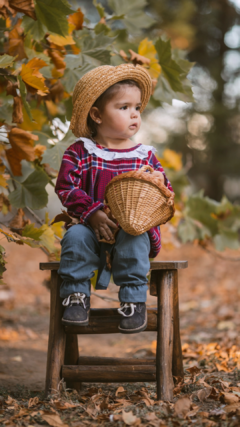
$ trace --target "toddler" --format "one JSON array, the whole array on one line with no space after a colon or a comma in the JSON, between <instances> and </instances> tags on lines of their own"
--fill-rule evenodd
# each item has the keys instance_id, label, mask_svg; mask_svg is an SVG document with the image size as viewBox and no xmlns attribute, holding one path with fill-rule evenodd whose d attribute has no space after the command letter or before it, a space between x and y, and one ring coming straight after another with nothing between
<instances>
[{"instance_id":1,"label":"toddler","mask_svg":"<svg viewBox=\"0 0 240 427\"><path fill-rule=\"evenodd\" d=\"M65 151L56 185L56 192L70 215L79 219L80 223L69 227L62 240L62 249L59 273L62 279L60 292L65 308L62 320L63 325L88 325L89 320L91 279L94 275L94 271L98 270L96 289L107 289L111 275L106 262L106 250L111 255L113 281L119 288L119 298L121 306L118 310L121 315L119 330L123 333L134 333L143 331L147 326L146 294L147 290L147 276L150 266L149 257L155 257L161 249L160 228L156 227L138 236L128 235L121 227L116 235L115 243L105 243L114 240L113 232L118 228L104 211L104 195L105 187L114 176L149 165L161 175L166 186L172 190L161 165L155 156L155 148L141 144L135 145L131 138L139 130L141 122L140 114L146 106L151 95L152 81L146 69L138 65L123 64L119 66L101 66L85 74L76 85L73 94L73 113L70 128L78 139Z\"/></svg>"}]
</instances>

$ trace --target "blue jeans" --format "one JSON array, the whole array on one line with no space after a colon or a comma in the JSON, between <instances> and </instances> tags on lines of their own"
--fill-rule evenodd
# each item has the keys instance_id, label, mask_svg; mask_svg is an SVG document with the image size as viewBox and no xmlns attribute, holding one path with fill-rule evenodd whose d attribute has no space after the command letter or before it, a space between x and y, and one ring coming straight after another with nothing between
<instances>
[{"instance_id":1,"label":"blue jeans","mask_svg":"<svg viewBox=\"0 0 240 427\"><path fill-rule=\"evenodd\" d=\"M94 275L94 271L98 269L98 279L96 289L106 289L109 283L111 273L107 270L105 250L111 253L112 261L112 272L114 283L120 287L119 292L119 300L122 302L145 302L147 289L147 276L150 266L149 258L150 246L150 241L147 233L137 236L130 235L121 229L116 236L116 242L112 245L98 242L95 234L91 227L78 224L69 228L62 240L62 249L60 265L58 272L63 281L60 290L60 297L64 298L73 293L80 292L85 293L88 298L91 292L91 284L90 280Z\"/></svg>"}]
</instances>

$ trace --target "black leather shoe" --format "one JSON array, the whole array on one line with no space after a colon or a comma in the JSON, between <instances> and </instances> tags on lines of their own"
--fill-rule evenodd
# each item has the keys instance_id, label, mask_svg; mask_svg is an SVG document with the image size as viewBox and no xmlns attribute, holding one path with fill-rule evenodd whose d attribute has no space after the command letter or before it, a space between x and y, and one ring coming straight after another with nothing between
<instances>
[{"instance_id":1,"label":"black leather shoe","mask_svg":"<svg viewBox=\"0 0 240 427\"><path fill-rule=\"evenodd\" d=\"M85 293L72 293L61 303L66 307L62 319L62 324L67 325L76 325L87 326L89 323L90 301L90 297L86 297Z\"/></svg>"},{"instance_id":2,"label":"black leather shoe","mask_svg":"<svg viewBox=\"0 0 240 427\"><path fill-rule=\"evenodd\" d=\"M119 327L120 332L126 334L137 333L145 330L147 326L147 311L145 303L121 303L121 308L117 310L122 316Z\"/></svg>"}]
</instances>

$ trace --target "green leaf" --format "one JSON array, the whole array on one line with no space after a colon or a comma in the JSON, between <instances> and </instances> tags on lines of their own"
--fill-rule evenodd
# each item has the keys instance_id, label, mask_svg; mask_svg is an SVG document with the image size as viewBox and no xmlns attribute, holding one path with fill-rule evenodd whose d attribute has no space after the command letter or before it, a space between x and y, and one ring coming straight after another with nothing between
<instances>
[{"instance_id":1,"label":"green leaf","mask_svg":"<svg viewBox=\"0 0 240 427\"><path fill-rule=\"evenodd\" d=\"M14 179L16 188L9 196L10 203L15 207L20 208L29 207L34 210L43 208L47 205L48 199L48 195L45 188L49 181L47 176L45 172L39 171L35 171L29 175L25 181L21 182L15 177Z\"/></svg>"},{"instance_id":2,"label":"green leaf","mask_svg":"<svg viewBox=\"0 0 240 427\"><path fill-rule=\"evenodd\" d=\"M213 239L215 247L218 251L222 251L226 248L235 249L239 249L240 246L238 232L236 232L229 230L221 230L220 234L217 234Z\"/></svg>"},{"instance_id":3,"label":"green leaf","mask_svg":"<svg viewBox=\"0 0 240 427\"><path fill-rule=\"evenodd\" d=\"M5 68L11 66L17 57L16 55L16 57L10 56L6 54L0 56L0 68Z\"/></svg>"},{"instance_id":4,"label":"green leaf","mask_svg":"<svg viewBox=\"0 0 240 427\"><path fill-rule=\"evenodd\" d=\"M116 16L112 17L112 19L121 19L123 24L124 24L130 33L137 32L139 33L142 29L148 28L156 22L156 21L146 14L144 9L147 5L147 0L120 0L122 1L114 0L109 0L108 3L110 7L113 11Z\"/></svg>"},{"instance_id":5,"label":"green leaf","mask_svg":"<svg viewBox=\"0 0 240 427\"><path fill-rule=\"evenodd\" d=\"M64 60L66 63L66 68L72 70L76 69L82 66L82 55L80 54L76 55L72 54L67 54L64 59Z\"/></svg>"},{"instance_id":6,"label":"green leaf","mask_svg":"<svg viewBox=\"0 0 240 427\"><path fill-rule=\"evenodd\" d=\"M41 228L43 227L37 228L36 228L34 223L30 223L32 224L27 224L22 231L22 236L31 238L38 241L40 240L40 238L44 232L45 231Z\"/></svg>"},{"instance_id":7,"label":"green leaf","mask_svg":"<svg viewBox=\"0 0 240 427\"><path fill-rule=\"evenodd\" d=\"M101 19L102 18L105 16L105 10L103 6L95 0L93 2L93 4L96 8L97 9Z\"/></svg>"},{"instance_id":8,"label":"green leaf","mask_svg":"<svg viewBox=\"0 0 240 427\"><path fill-rule=\"evenodd\" d=\"M44 25L45 25L50 32L64 36L68 34L68 23L66 15L73 13L73 11L70 7L69 3L65 0L35 0L35 10L38 20Z\"/></svg>"},{"instance_id":9,"label":"green leaf","mask_svg":"<svg viewBox=\"0 0 240 427\"><path fill-rule=\"evenodd\" d=\"M43 39L47 31L46 27L43 24L40 19L36 20L36 21L29 17L25 15L24 15L22 20L22 24L21 25L24 29L25 34L30 34L34 40L39 41Z\"/></svg>"},{"instance_id":10,"label":"green leaf","mask_svg":"<svg viewBox=\"0 0 240 427\"><path fill-rule=\"evenodd\" d=\"M9 124L13 123L12 122L12 111L13 101L12 96L9 95L9 96L5 98L5 104L0 106L0 120Z\"/></svg>"},{"instance_id":11,"label":"green leaf","mask_svg":"<svg viewBox=\"0 0 240 427\"><path fill-rule=\"evenodd\" d=\"M172 56L170 40L165 41L160 38L155 42L155 47L157 51L159 59L159 63L162 67L162 71L164 75L168 81L172 89L176 92L184 92L180 77L183 74L184 70L178 65L176 61L172 59Z\"/></svg>"},{"instance_id":12,"label":"green leaf","mask_svg":"<svg viewBox=\"0 0 240 427\"><path fill-rule=\"evenodd\" d=\"M31 121L32 120L33 120L31 113L31 109L29 104L26 99L27 92L25 84L22 80L21 76L19 74L18 78L19 84L19 88L23 104L24 107Z\"/></svg>"},{"instance_id":13,"label":"green leaf","mask_svg":"<svg viewBox=\"0 0 240 427\"><path fill-rule=\"evenodd\" d=\"M178 230L178 235L181 241L184 243L195 240L197 237L198 239L198 235L195 224L194 223L190 218L186 218L186 219L179 223Z\"/></svg>"},{"instance_id":14,"label":"green leaf","mask_svg":"<svg viewBox=\"0 0 240 427\"><path fill-rule=\"evenodd\" d=\"M70 130L68 132L65 137L52 148L46 150L43 155L42 162L42 163L46 163L50 165L51 168L58 171L61 165L62 158L65 151L71 144L75 142L75 137Z\"/></svg>"},{"instance_id":15,"label":"green leaf","mask_svg":"<svg viewBox=\"0 0 240 427\"><path fill-rule=\"evenodd\" d=\"M30 60L37 57L37 58L41 59L47 63L48 64L50 64L50 58L45 54L41 52L39 52L31 48L29 48L25 47L25 51L27 55L29 60Z\"/></svg>"},{"instance_id":16,"label":"green leaf","mask_svg":"<svg viewBox=\"0 0 240 427\"><path fill-rule=\"evenodd\" d=\"M187 211L187 215L192 218L198 221L207 227L211 232L213 236L218 233L218 222L216 218L215 218L213 214L217 215L216 214L219 203L205 196L204 198L202 190L198 193L190 197L189 198L186 204Z\"/></svg>"},{"instance_id":17,"label":"green leaf","mask_svg":"<svg viewBox=\"0 0 240 427\"><path fill-rule=\"evenodd\" d=\"M61 80L65 88L68 93L72 93L73 90L76 84L81 77L89 71L93 69L95 67L86 63L84 66L74 70L68 69L65 70L64 76Z\"/></svg>"}]
</instances>

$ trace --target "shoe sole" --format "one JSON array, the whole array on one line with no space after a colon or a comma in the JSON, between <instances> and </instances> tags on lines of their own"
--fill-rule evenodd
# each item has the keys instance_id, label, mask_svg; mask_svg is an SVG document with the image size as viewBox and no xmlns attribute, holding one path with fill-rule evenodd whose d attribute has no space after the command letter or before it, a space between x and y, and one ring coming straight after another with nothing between
<instances>
[{"instance_id":1,"label":"shoe sole","mask_svg":"<svg viewBox=\"0 0 240 427\"><path fill-rule=\"evenodd\" d=\"M133 329L124 329L119 326L118 325L118 329L119 329L121 333L125 334L129 334L138 333L144 331L147 327L147 314L146 312L146 317L145 322L141 327Z\"/></svg>"},{"instance_id":2,"label":"shoe sole","mask_svg":"<svg viewBox=\"0 0 240 427\"><path fill-rule=\"evenodd\" d=\"M66 326L88 326L89 324L89 315L88 313L88 317L85 321L81 322L77 321L73 321L67 320L62 318L61 321L62 324Z\"/></svg>"}]
</instances>

